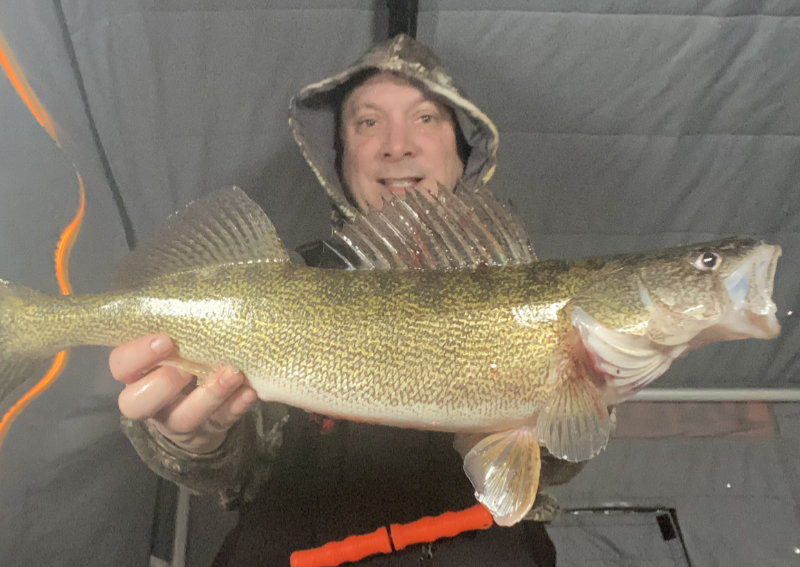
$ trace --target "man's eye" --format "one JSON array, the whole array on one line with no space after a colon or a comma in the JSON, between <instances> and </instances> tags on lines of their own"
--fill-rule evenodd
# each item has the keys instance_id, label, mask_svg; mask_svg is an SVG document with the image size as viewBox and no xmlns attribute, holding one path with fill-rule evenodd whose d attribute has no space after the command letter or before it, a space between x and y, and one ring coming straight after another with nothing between
<instances>
[{"instance_id":1,"label":"man's eye","mask_svg":"<svg viewBox=\"0 0 800 567\"><path fill-rule=\"evenodd\" d=\"M419 117L420 121L424 123L429 123L434 121L436 117L432 114L424 114Z\"/></svg>"},{"instance_id":2,"label":"man's eye","mask_svg":"<svg viewBox=\"0 0 800 567\"><path fill-rule=\"evenodd\" d=\"M376 120L373 118L366 118L358 121L358 125L360 126L364 126L369 128L373 127L376 123Z\"/></svg>"}]
</instances>

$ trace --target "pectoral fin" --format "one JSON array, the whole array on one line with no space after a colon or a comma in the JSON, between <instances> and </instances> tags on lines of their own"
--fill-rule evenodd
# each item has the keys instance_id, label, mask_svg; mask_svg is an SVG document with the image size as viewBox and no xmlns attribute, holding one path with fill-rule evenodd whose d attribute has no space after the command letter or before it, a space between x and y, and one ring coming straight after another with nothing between
<instances>
[{"instance_id":1,"label":"pectoral fin","mask_svg":"<svg viewBox=\"0 0 800 567\"><path fill-rule=\"evenodd\" d=\"M541 410L537 420L538 441L547 447L554 456L571 461L580 461L588 459L599 453L607 444L612 426L608 411L597 385L593 363L583 347L579 333L573 327L552 355L548 382L554 390Z\"/></svg>"},{"instance_id":2,"label":"pectoral fin","mask_svg":"<svg viewBox=\"0 0 800 567\"><path fill-rule=\"evenodd\" d=\"M519 522L530 510L535 500L538 487L541 463L540 452L535 429L526 427L492 434L479 439L474 436L457 439L456 446L464 457L464 469L474 488L477 500L487 507L498 525L509 526Z\"/></svg>"}]
</instances>

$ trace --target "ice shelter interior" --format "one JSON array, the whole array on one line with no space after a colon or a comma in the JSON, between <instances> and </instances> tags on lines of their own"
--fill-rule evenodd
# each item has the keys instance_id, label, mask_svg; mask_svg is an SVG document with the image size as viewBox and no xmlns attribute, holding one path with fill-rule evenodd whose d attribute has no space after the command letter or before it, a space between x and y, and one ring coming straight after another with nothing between
<instances>
[{"instance_id":1,"label":"ice shelter interior","mask_svg":"<svg viewBox=\"0 0 800 567\"><path fill-rule=\"evenodd\" d=\"M563 513L549 528L563 565L637 565L800 565L800 365L800 3L735 1L419 0L414 13L416 37L436 52L469 97L496 122L500 135L499 162L491 187L520 214L541 259L638 250L740 234L783 246L774 293L783 333L775 340L714 344L679 361L654 386L660 395L629 402L619 408L619 426L607 449L557 493ZM34 118L10 81L0 77L0 277L57 294L52 255L60 232L72 219L78 205L78 172L86 192L85 215L72 255L70 277L76 292L105 290L115 265L171 213L194 198L225 185L238 184L264 207L289 248L324 236L330 206L291 137L287 124L288 101L301 87L344 67L389 33L389 6L383 1L353 0L108 0L4 1L0 9L3 52L12 56L57 129L58 145ZM119 430L116 397L120 388L107 371L108 348L76 349L62 376L15 421L0 452L0 565L146 565L155 558L168 564L207 565L219 542L219 527L234 519L201 497L181 499L180 530L160 529L174 502L164 502L156 477L143 466Z\"/></svg>"}]
</instances>

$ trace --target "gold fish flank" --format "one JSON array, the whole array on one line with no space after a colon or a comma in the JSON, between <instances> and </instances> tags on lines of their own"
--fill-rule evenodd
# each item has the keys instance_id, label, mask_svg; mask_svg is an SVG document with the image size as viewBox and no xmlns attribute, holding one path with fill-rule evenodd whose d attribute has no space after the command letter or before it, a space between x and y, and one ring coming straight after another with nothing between
<instances>
[{"instance_id":1,"label":"gold fish flank","mask_svg":"<svg viewBox=\"0 0 800 567\"><path fill-rule=\"evenodd\" d=\"M472 268L454 269L344 271L309 268L291 263L266 215L239 190L229 188L195 204L170 220L163 234L130 256L119 269L114 291L102 294L53 298L0 280L0 401L25 379L33 361L64 348L86 344L117 345L147 333L164 332L175 339L181 356L172 363L206 376L223 363L241 369L263 400L283 402L322 414L399 426L457 432L466 473L497 522L506 526L520 520L532 505L537 490L540 443L557 456L575 461L590 458L605 447L611 427L607 406L620 402L665 372L674 359L699 345L718 340L774 337L779 330L771 295L779 248L749 240L727 240L642 253L574 260L559 260L473 267L494 257L525 258L524 245L519 255L494 254L460 239L456 248L435 251L442 257L464 255L478 258ZM405 202L391 202L381 214L384 223L395 207L407 232L426 238L425 226L413 226L414 218L435 217L436 222L451 222L447 206L410 195ZM380 246L367 243L380 260ZM372 251L355 250L368 261ZM424 246L439 246L429 238Z\"/></svg>"},{"instance_id":2,"label":"gold fish flank","mask_svg":"<svg viewBox=\"0 0 800 567\"><path fill-rule=\"evenodd\" d=\"M495 430L529 421L543 398L548 352L556 345L557 329L566 323L549 306L569 299L571 291L592 271L557 260L529 266L438 272L392 271L352 272L307 268L289 264L228 265L206 270L163 276L143 288L124 292L45 299L30 304L18 321L20 335L29 339L29 350L40 352L86 344L116 345L146 333L163 332L175 338L183 357L212 367L225 363L241 369L265 399L278 400L315 411L413 427L473 431ZM514 313L524 306L530 315L523 321Z\"/></svg>"}]
</instances>

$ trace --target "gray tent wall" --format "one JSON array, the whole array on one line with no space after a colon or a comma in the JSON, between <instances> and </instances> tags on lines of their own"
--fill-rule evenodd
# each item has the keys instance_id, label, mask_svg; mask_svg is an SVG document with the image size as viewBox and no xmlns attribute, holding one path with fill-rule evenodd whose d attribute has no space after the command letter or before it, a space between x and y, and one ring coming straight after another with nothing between
<instances>
[{"instance_id":1,"label":"gray tent wall","mask_svg":"<svg viewBox=\"0 0 800 567\"><path fill-rule=\"evenodd\" d=\"M170 213L201 194L227 184L240 184L264 204L290 246L327 234L328 204L292 141L287 124L288 100L301 86L358 57L373 41L373 2L254 2L26 2L4 2L0 10L0 26L42 102L66 136L62 153L29 114L4 77L0 79L2 171L0 219L0 262L2 277L56 294L51 262L58 233L71 219L78 201L73 161L84 178L87 192L87 214L73 254L71 274L75 292L102 291L108 284L114 265L125 256L128 240L146 238ZM155 495L155 478L139 461L119 430L116 397L120 389L107 372L107 349L78 349L60 379L16 421L0 453L0 565L147 565ZM118 189L124 209L115 206L114 192ZM126 217L133 230L125 234Z\"/></svg>"},{"instance_id":2,"label":"gray tent wall","mask_svg":"<svg viewBox=\"0 0 800 567\"><path fill-rule=\"evenodd\" d=\"M800 379L797 278L800 268L800 7L793 5L755 7L739 2L452 1L419 2L418 36L441 56L470 97L497 122L502 137L494 188L512 201L528 226L540 257L563 257L664 245L734 234L759 236L784 247L775 293L784 330L778 341L714 345L678 362L657 386L796 388ZM375 2L143 1L63 1L44 4L13 0L0 7L0 25L43 102L67 136L64 153L54 147L4 81L0 87L2 198L0 213L0 276L55 293L50 260L57 233L70 218L77 200L73 161L87 184L87 215L73 255L72 280L77 292L103 290L129 242L147 237L171 212L193 198L225 184L239 184L262 203L290 247L323 235L328 205L290 138L286 124L288 100L299 88L356 58L378 35ZM75 350L66 373L16 422L0 454L0 562L5 565L143 565L147 561L155 482L117 431L116 386L107 373L105 348ZM591 465L563 497L581 503L630 498L691 507L696 525L711 525L697 503L679 499L680 482L659 493L652 475L700 466L693 491L718 483L723 470L737 469L743 492L720 508L741 531L752 527L738 510L762 501L755 520L767 526L751 537L732 541L710 526L689 542L700 564L747 564L758 550L763 564L782 565L800 524L796 483L799 429L795 406L772 413L782 435L741 445L725 454L717 442L664 445L625 439ZM751 478L768 479L748 492Z\"/></svg>"},{"instance_id":3,"label":"gray tent wall","mask_svg":"<svg viewBox=\"0 0 800 567\"><path fill-rule=\"evenodd\" d=\"M110 565L122 556L129 565L145 565L148 559L155 482L119 432L115 400L118 389L106 371L107 350L91 348L74 355L67 371L13 426L0 452L0 565ZM4 77L0 81L0 159L3 181L0 185L0 262L4 279L14 280L54 294L57 290L53 273L53 250L60 230L71 220L78 204L77 180L72 164L77 164L88 190L87 219L73 255L72 280L77 290L94 291L105 288L110 278L110 268L127 250L117 210L114 205L92 137L55 11L50 3L5 3L0 8L0 28L28 72L27 76L64 133L62 153L36 123Z\"/></svg>"}]
</instances>

